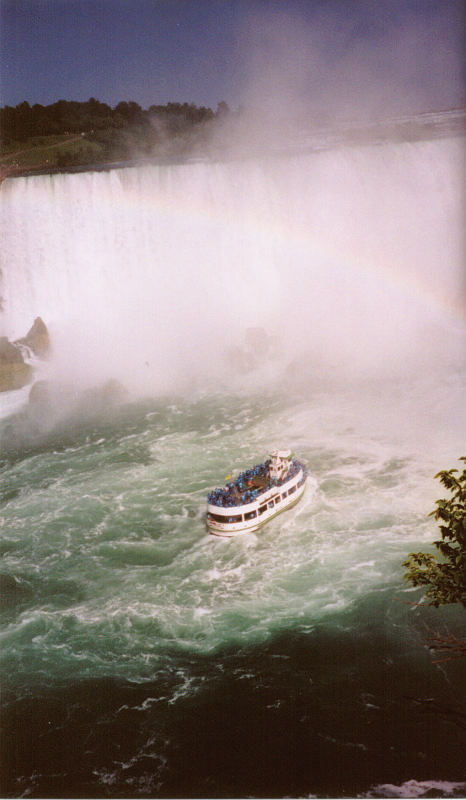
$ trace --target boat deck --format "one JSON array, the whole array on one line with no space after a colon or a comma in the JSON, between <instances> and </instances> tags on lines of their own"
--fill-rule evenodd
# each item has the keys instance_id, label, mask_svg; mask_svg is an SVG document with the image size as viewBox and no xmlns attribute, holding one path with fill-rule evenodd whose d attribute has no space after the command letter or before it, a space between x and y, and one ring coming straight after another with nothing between
<instances>
[{"instance_id":1,"label":"boat deck","mask_svg":"<svg viewBox=\"0 0 466 800\"><path fill-rule=\"evenodd\" d=\"M242 473L233 481L221 488L217 488L208 495L208 505L226 508L240 506L255 502L265 493L272 489L278 489L284 484L290 481L304 467L294 458L290 463L288 472L280 479L272 478L269 471L270 467L270 460Z\"/></svg>"}]
</instances>

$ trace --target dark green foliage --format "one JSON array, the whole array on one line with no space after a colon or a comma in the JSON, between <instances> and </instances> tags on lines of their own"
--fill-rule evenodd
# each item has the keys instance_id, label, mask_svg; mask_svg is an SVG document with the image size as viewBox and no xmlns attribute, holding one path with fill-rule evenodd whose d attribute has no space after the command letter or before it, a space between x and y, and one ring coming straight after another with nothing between
<instances>
[{"instance_id":1,"label":"dark green foliage","mask_svg":"<svg viewBox=\"0 0 466 800\"><path fill-rule=\"evenodd\" d=\"M137 103L122 101L113 108L91 97L87 102L60 100L48 106L36 104L31 107L26 101L14 107L0 108L0 135L4 151L3 162L11 156L16 158L16 168L37 166L37 159L21 156L24 151L47 146L46 137L83 137L83 141L94 143L89 147L79 150L66 147L56 156L48 153L43 157L44 165L64 167L89 163L105 162L168 153L179 153L195 149L208 136L210 123L218 117L230 113L227 105L223 100L216 114L210 109L186 103L169 103L164 106L154 105L144 111Z\"/></svg>"},{"instance_id":2,"label":"dark green foliage","mask_svg":"<svg viewBox=\"0 0 466 800\"><path fill-rule=\"evenodd\" d=\"M113 108L91 97L87 102L81 102L60 100L48 106L36 104L31 107L26 101L14 107L6 106L0 109L0 129L3 141L23 141L31 136L50 135L58 135L66 133L87 133L93 131L137 126L141 128L150 126L154 117L158 117L169 123L169 127L184 128L211 120L215 117L211 109L186 103L169 103L164 106L152 105L146 112L135 102L120 102Z\"/></svg>"},{"instance_id":3,"label":"dark green foliage","mask_svg":"<svg viewBox=\"0 0 466 800\"><path fill-rule=\"evenodd\" d=\"M438 606L450 603L460 603L466 608L466 467L461 474L457 469L440 472L435 476L452 495L447 499L441 499L436 502L437 507L431 514L439 523L441 538L433 543L439 552L440 557L430 553L411 553L403 565L407 570L404 577L415 586L427 587L426 596L429 605ZM466 456L458 459L466 463Z\"/></svg>"}]
</instances>

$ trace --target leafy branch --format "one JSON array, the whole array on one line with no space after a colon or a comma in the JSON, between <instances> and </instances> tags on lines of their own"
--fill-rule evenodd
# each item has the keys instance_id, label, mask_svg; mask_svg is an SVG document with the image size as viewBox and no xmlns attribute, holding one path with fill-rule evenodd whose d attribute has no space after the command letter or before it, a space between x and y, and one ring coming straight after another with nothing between
<instances>
[{"instance_id":1,"label":"leafy branch","mask_svg":"<svg viewBox=\"0 0 466 800\"><path fill-rule=\"evenodd\" d=\"M461 473L456 469L440 471L435 477L452 494L449 498L436 501L436 509L428 516L433 516L439 523L441 538L433 542L439 552L440 556L430 553L419 552L410 554L403 564L407 571L403 577L417 587L426 587L426 603L435 607L451 603L461 603L466 609L466 466ZM466 456L458 459L466 464Z\"/></svg>"}]
</instances>

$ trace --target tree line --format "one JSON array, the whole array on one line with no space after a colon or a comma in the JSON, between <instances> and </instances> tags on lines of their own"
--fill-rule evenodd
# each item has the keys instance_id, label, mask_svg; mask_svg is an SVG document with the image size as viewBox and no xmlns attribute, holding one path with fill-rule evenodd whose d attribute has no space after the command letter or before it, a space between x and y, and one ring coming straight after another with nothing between
<instances>
[{"instance_id":1,"label":"tree line","mask_svg":"<svg viewBox=\"0 0 466 800\"><path fill-rule=\"evenodd\" d=\"M30 104L25 101L14 107L6 106L0 109L0 131L3 153L19 149L23 146L42 147L50 143L49 137L82 137L79 146L61 147L57 155L58 161L81 163L87 159L109 160L130 158L136 156L153 154L158 150L176 142L178 149L193 147L207 137L212 126L218 118L222 118L231 111L223 100L215 112L210 108L189 103L170 102L165 105L152 105L144 111L136 102L119 102L114 108L92 97L86 102L60 100L50 105Z\"/></svg>"}]
</instances>

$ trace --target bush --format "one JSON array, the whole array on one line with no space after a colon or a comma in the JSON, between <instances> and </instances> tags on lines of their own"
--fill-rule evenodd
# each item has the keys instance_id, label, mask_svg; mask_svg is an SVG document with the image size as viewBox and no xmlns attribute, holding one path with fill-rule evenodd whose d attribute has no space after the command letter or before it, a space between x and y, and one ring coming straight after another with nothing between
<instances>
[{"instance_id":1,"label":"bush","mask_svg":"<svg viewBox=\"0 0 466 800\"><path fill-rule=\"evenodd\" d=\"M422 586L427 588L425 597L428 605L437 606L452 603L461 603L466 609L466 467L461 474L457 469L440 472L435 476L452 495L447 499L441 499L436 502L437 507L430 515L440 522L441 539L433 542L441 557L431 553L410 553L408 559L402 563L407 570L403 577L417 587ZM466 463L466 456L458 459Z\"/></svg>"}]
</instances>

